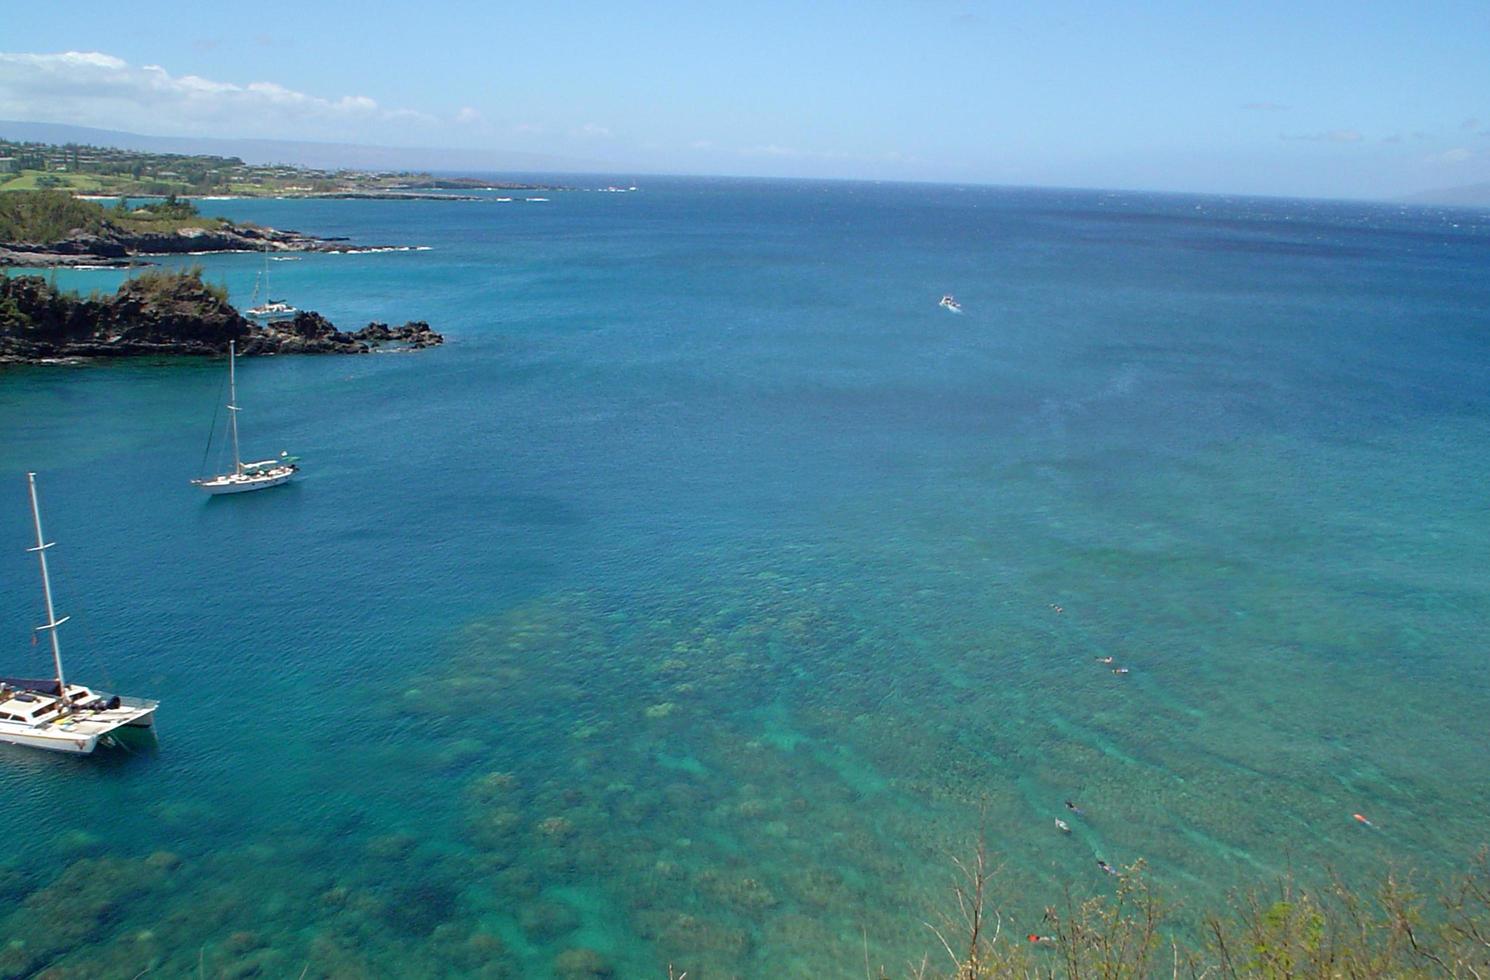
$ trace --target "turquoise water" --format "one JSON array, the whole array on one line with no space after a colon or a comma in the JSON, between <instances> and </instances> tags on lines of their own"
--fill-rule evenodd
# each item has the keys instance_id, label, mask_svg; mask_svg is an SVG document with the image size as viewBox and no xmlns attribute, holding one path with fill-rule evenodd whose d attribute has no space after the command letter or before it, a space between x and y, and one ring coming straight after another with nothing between
<instances>
[{"instance_id":1,"label":"turquoise water","mask_svg":"<svg viewBox=\"0 0 1490 980\"><path fill-rule=\"evenodd\" d=\"M23 472L38 470L72 678L162 699L158 745L82 761L0 750L0 975L163 975L666 976L858 975L865 957L895 973L930 949L923 922L946 904L951 862L982 832L1002 864L998 893L1016 931L1063 892L1110 888L1094 861L1145 861L1157 886L1193 910L1277 872L1371 874L1390 862L1446 874L1490 837L1490 690L1484 670L1490 608L1490 215L1369 205L925 186L652 180L636 194L550 193L548 203L213 201L228 216L422 250L273 262L274 291L343 325L427 318L449 341L417 355L264 358L239 364L245 454L299 453L305 476L287 489L206 501L186 484L199 468L225 365L196 361L0 368L0 637L0 674L45 671ZM209 255L204 274L246 299L261 259ZM114 288L119 272L59 274L81 290ZM1066 798L1087 811L1058 834ZM935 306L955 292L962 317Z\"/></svg>"}]
</instances>

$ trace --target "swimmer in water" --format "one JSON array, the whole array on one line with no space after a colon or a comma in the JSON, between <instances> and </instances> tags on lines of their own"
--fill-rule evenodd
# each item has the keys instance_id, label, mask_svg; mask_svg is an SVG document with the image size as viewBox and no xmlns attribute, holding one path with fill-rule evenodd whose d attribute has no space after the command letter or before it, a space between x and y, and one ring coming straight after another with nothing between
<instances>
[{"instance_id":1,"label":"swimmer in water","mask_svg":"<svg viewBox=\"0 0 1490 980\"><path fill-rule=\"evenodd\" d=\"M1366 827L1375 829L1375 825L1361 813L1354 813L1353 816L1354 820Z\"/></svg>"},{"instance_id":2,"label":"swimmer in water","mask_svg":"<svg viewBox=\"0 0 1490 980\"><path fill-rule=\"evenodd\" d=\"M1064 804L1068 810L1079 816L1084 815L1083 809L1079 807L1072 801L1066 800Z\"/></svg>"},{"instance_id":3,"label":"swimmer in water","mask_svg":"<svg viewBox=\"0 0 1490 980\"><path fill-rule=\"evenodd\" d=\"M1096 662L1106 665L1112 665L1115 659L1111 656L1095 657Z\"/></svg>"},{"instance_id":4,"label":"swimmer in water","mask_svg":"<svg viewBox=\"0 0 1490 980\"><path fill-rule=\"evenodd\" d=\"M1055 824L1060 831L1067 834L1071 833L1070 827L1066 822L1059 818L1055 818Z\"/></svg>"},{"instance_id":5,"label":"swimmer in water","mask_svg":"<svg viewBox=\"0 0 1490 980\"><path fill-rule=\"evenodd\" d=\"M1119 876L1120 872L1103 860L1098 859L1096 863L1106 874L1114 876Z\"/></svg>"},{"instance_id":6,"label":"swimmer in water","mask_svg":"<svg viewBox=\"0 0 1490 980\"><path fill-rule=\"evenodd\" d=\"M1043 945L1055 943L1056 938L1052 936L1048 936L1032 933L1027 935L1027 940L1033 944L1039 944Z\"/></svg>"},{"instance_id":7,"label":"swimmer in water","mask_svg":"<svg viewBox=\"0 0 1490 980\"><path fill-rule=\"evenodd\" d=\"M1125 667L1115 667L1112 671L1115 675L1124 676L1130 673L1130 669Z\"/></svg>"}]
</instances>

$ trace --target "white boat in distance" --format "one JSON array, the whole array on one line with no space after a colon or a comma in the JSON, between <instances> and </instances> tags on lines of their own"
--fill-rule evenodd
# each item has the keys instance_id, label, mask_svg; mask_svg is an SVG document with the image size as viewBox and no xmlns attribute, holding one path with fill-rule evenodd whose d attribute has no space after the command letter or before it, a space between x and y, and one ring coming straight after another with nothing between
<instances>
[{"instance_id":1,"label":"white boat in distance","mask_svg":"<svg viewBox=\"0 0 1490 980\"><path fill-rule=\"evenodd\" d=\"M962 313L963 309L960 303L951 295L947 294L941 298L938 305L950 312L957 313Z\"/></svg>"},{"instance_id":2,"label":"white boat in distance","mask_svg":"<svg viewBox=\"0 0 1490 980\"><path fill-rule=\"evenodd\" d=\"M299 311L291 305L279 300L269 300L262 304L245 311L246 315L258 319L270 319L278 317L290 317Z\"/></svg>"},{"instance_id":3,"label":"white boat in distance","mask_svg":"<svg viewBox=\"0 0 1490 980\"><path fill-rule=\"evenodd\" d=\"M114 732L124 728L151 729L158 702L107 694L65 681L57 629L70 617L55 617L46 553L53 543L44 542L34 473L27 473L37 546L27 550L37 553L41 570L47 622L36 629L49 635L55 669L55 678L40 680L0 677L0 742L73 754L89 754L99 746L114 744Z\"/></svg>"},{"instance_id":4,"label":"white boat in distance","mask_svg":"<svg viewBox=\"0 0 1490 980\"><path fill-rule=\"evenodd\" d=\"M290 317L298 312L296 308L286 302L269 298L269 259L267 243L264 250L264 268L258 275L250 302L256 304L245 311L246 316L256 319L265 320ZM257 304L261 288L266 302Z\"/></svg>"},{"instance_id":5,"label":"white boat in distance","mask_svg":"<svg viewBox=\"0 0 1490 980\"><path fill-rule=\"evenodd\" d=\"M247 492L277 486L288 482L298 470L296 458L283 451L278 458L246 463L241 460L237 419L238 408L236 396L236 344L230 341L229 401L226 406L229 416L234 468L229 472L192 480L192 484L213 495Z\"/></svg>"}]
</instances>

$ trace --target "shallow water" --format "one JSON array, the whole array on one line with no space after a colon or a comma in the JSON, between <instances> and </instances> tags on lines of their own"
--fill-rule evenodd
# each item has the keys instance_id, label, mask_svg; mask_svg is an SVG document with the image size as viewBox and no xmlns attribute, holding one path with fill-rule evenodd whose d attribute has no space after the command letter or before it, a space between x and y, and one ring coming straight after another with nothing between
<instances>
[{"instance_id":1,"label":"shallow water","mask_svg":"<svg viewBox=\"0 0 1490 980\"><path fill-rule=\"evenodd\" d=\"M185 483L200 467L224 365L194 361L0 369L0 515L2 672L44 672L23 473L38 470L72 678L162 699L159 746L80 761L0 749L0 975L202 973L588 976L607 966L623 976L838 975L869 958L894 972L929 950L923 921L945 902L951 862L982 832L1002 864L1000 895L1015 923L1062 894L1108 888L1094 861L1145 862L1159 888L1193 908L1278 871L1370 873L1390 861L1444 874L1486 840L1490 514L1483 505L1490 446L1490 217L1387 206L948 187L657 179L635 194L549 193L549 203L213 201L232 217L430 251L315 256L271 265L275 292L345 325L427 318L449 343L420 354L250 360L239 365L245 453L297 452L305 475L287 489L204 501ZM192 260L246 299L262 260L231 255ZM60 274L82 290L114 288L118 272ZM1053 825L1067 798L1086 807L1065 837ZM945 291L965 305L959 318L935 306Z\"/></svg>"}]
</instances>

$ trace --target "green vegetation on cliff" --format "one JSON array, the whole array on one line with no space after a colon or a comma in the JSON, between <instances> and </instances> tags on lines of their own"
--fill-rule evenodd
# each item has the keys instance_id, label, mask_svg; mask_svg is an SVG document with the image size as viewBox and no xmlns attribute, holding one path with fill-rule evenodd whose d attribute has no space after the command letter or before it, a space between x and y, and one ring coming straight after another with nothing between
<instances>
[{"instance_id":1,"label":"green vegetation on cliff","mask_svg":"<svg viewBox=\"0 0 1490 980\"><path fill-rule=\"evenodd\" d=\"M65 190L39 190L0 194L0 242L52 243L80 235L98 235L113 230L130 234L175 232L185 228L218 229L229 224L223 219L202 217L191 202L178 200L172 195L162 202L133 207L122 198L115 207L107 210L97 203L77 198Z\"/></svg>"},{"instance_id":2,"label":"green vegetation on cliff","mask_svg":"<svg viewBox=\"0 0 1490 980\"><path fill-rule=\"evenodd\" d=\"M74 292L61 291L39 276L9 276L0 271L0 361L35 359L88 353L92 345L151 348L173 345L209 348L225 347L228 340L248 334L249 325L229 303L226 288L203 282L200 266L184 271L149 270L126 280L112 296L91 295L85 299ZM87 350L73 349L81 343Z\"/></svg>"},{"instance_id":3,"label":"green vegetation on cliff","mask_svg":"<svg viewBox=\"0 0 1490 980\"><path fill-rule=\"evenodd\" d=\"M81 200L64 191L42 190L0 195L0 241L54 242L69 237L78 232L95 234L102 230L105 219L104 209L96 203Z\"/></svg>"},{"instance_id":4,"label":"green vegetation on cliff","mask_svg":"<svg viewBox=\"0 0 1490 980\"><path fill-rule=\"evenodd\" d=\"M388 345L413 350L437 345L444 340L423 321L411 321L398 328L375 322L351 334L341 331L319 314L303 310L288 318L261 325L250 323L228 301L227 289L203 281L200 266L184 271L149 270L126 280L111 297L95 293L86 298L58 290L39 275L8 276L0 269L0 364L50 361L69 358L105 358L139 356L220 356L236 341L240 355L287 353L362 353Z\"/></svg>"}]
</instances>

